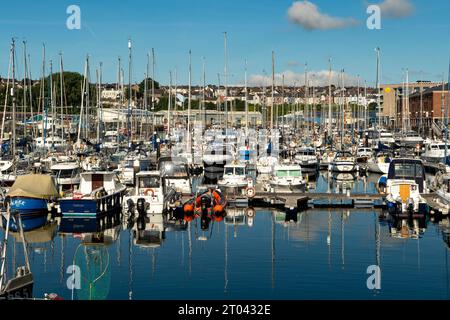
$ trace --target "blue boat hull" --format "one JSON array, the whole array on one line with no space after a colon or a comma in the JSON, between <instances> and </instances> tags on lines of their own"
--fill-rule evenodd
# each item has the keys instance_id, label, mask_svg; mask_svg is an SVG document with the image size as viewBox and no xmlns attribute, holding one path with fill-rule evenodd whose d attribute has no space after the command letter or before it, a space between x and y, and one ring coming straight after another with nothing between
<instances>
[{"instance_id":1,"label":"blue boat hull","mask_svg":"<svg viewBox=\"0 0 450 320\"><path fill-rule=\"evenodd\" d=\"M11 216L9 228L12 232L19 232L18 219L16 214L20 215L22 226L24 231L28 231L36 229L42 227L47 223L48 211L47 205L47 201L42 199L24 198L20 197L11 199L10 208ZM3 226L6 228L6 219L2 215Z\"/></svg>"},{"instance_id":2,"label":"blue boat hull","mask_svg":"<svg viewBox=\"0 0 450 320\"><path fill-rule=\"evenodd\" d=\"M93 217L97 217L110 214L121 210L122 197L122 193L118 193L99 199L64 199L60 201L60 206L61 212L63 216Z\"/></svg>"}]
</instances>

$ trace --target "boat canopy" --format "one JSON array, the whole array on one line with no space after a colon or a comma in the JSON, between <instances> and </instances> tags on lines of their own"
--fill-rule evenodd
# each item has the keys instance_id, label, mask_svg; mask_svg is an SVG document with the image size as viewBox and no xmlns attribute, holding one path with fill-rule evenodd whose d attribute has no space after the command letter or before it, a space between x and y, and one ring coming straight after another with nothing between
<instances>
[{"instance_id":1,"label":"boat canopy","mask_svg":"<svg viewBox=\"0 0 450 320\"><path fill-rule=\"evenodd\" d=\"M17 176L17 177L13 185L8 192L7 196L12 198L15 197L22 197L42 199L48 199L56 197L59 195L53 180L51 176L38 174L31 174L27 175Z\"/></svg>"}]
</instances>

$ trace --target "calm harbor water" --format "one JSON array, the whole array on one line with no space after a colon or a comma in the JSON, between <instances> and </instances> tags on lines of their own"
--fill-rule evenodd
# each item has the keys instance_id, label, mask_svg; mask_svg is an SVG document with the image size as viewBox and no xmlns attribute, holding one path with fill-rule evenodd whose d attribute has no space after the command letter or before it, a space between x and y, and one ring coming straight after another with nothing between
<instances>
[{"instance_id":1,"label":"calm harbor water","mask_svg":"<svg viewBox=\"0 0 450 320\"><path fill-rule=\"evenodd\" d=\"M193 220L185 230L167 230L160 246L144 247L136 244L133 231L127 228L125 222L107 230L102 234L104 243L94 244L95 236L84 245L80 234L61 234L56 224L28 235L31 268L35 278L34 295L38 297L54 292L66 299L392 299L449 299L448 235L450 231L449 220L433 221L429 219L422 222L423 229L418 238L392 236L390 228L394 222L390 219L379 219L380 211L334 210L311 210L288 216L283 212L257 208L253 219L248 217L243 210L231 210L224 221L211 223L208 230L201 230L199 219ZM379 265L381 269L381 289L374 291L367 288L367 268L371 265ZM11 240L8 247L9 269L23 261L21 243ZM359 178L350 185L352 192L375 192L376 178L365 179ZM81 273L81 289L69 290L66 283L71 274L67 269L72 264L79 266ZM316 192L336 191L336 181L329 182L323 175L317 181Z\"/></svg>"}]
</instances>

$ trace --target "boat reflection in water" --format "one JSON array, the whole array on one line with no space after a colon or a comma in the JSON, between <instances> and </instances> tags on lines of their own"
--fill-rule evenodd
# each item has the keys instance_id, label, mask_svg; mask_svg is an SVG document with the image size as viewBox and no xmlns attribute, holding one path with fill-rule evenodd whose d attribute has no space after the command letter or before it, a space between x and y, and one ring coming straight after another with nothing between
<instances>
[{"instance_id":1,"label":"boat reflection in water","mask_svg":"<svg viewBox=\"0 0 450 320\"><path fill-rule=\"evenodd\" d=\"M59 232L67 236L71 234L75 238L80 239L80 243L76 248L73 257L73 265L78 266L80 274L80 289L76 290L72 289L72 299L87 300L103 300L108 298L111 282L111 266L109 249L117 240L122 227L120 213L111 216L107 216L102 218L68 217L62 217ZM76 270L72 269L73 273Z\"/></svg>"},{"instance_id":2,"label":"boat reflection in water","mask_svg":"<svg viewBox=\"0 0 450 320\"><path fill-rule=\"evenodd\" d=\"M384 219L389 227L390 236L393 238L408 239L418 239L422 237L426 230L427 225L426 216L418 217L401 217L397 215L387 215Z\"/></svg>"},{"instance_id":3,"label":"boat reflection in water","mask_svg":"<svg viewBox=\"0 0 450 320\"><path fill-rule=\"evenodd\" d=\"M332 173L332 179L330 179L331 188L332 190L334 189L338 192L345 192L348 190L354 189L353 188L355 184L356 174L357 173L351 172L347 173Z\"/></svg>"}]
</instances>

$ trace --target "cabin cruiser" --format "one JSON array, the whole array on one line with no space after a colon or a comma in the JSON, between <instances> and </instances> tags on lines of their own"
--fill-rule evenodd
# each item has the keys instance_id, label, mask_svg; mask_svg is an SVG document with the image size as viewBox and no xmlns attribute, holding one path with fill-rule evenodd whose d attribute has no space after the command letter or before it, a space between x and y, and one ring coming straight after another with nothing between
<instances>
[{"instance_id":1,"label":"cabin cruiser","mask_svg":"<svg viewBox=\"0 0 450 320\"><path fill-rule=\"evenodd\" d=\"M441 163L439 162L445 163L445 148L446 144L443 142L433 142L426 145L425 151L421 156L423 160L428 162L435 163ZM448 152L450 153L450 151L448 147L447 147Z\"/></svg>"},{"instance_id":2,"label":"cabin cruiser","mask_svg":"<svg viewBox=\"0 0 450 320\"><path fill-rule=\"evenodd\" d=\"M422 161L418 159L402 158L394 158L390 164L388 174L381 177L378 184L383 188L385 188L388 211L392 214L423 214L428 213L429 209L428 205L424 198L420 194L428 192L425 179L425 171Z\"/></svg>"},{"instance_id":3,"label":"cabin cruiser","mask_svg":"<svg viewBox=\"0 0 450 320\"><path fill-rule=\"evenodd\" d=\"M301 148L296 151L296 153L294 157L294 162L300 165L302 170L302 173L307 174L315 174L317 173L319 169L319 165L315 150L316 149L310 148Z\"/></svg>"},{"instance_id":4,"label":"cabin cruiser","mask_svg":"<svg viewBox=\"0 0 450 320\"><path fill-rule=\"evenodd\" d=\"M14 170L13 161L11 160L0 160L0 183L3 185L8 186L12 186L15 180L17 175L14 174Z\"/></svg>"},{"instance_id":5,"label":"cabin cruiser","mask_svg":"<svg viewBox=\"0 0 450 320\"><path fill-rule=\"evenodd\" d=\"M224 170L223 178L218 181L218 186L223 189L228 188L242 189L248 186L248 182L246 168L246 164L236 164L232 163L234 164L229 164L225 165Z\"/></svg>"},{"instance_id":6,"label":"cabin cruiser","mask_svg":"<svg viewBox=\"0 0 450 320\"><path fill-rule=\"evenodd\" d=\"M356 158L357 163L367 163L373 156L373 151L371 148L361 147L357 149Z\"/></svg>"},{"instance_id":7,"label":"cabin cruiser","mask_svg":"<svg viewBox=\"0 0 450 320\"><path fill-rule=\"evenodd\" d=\"M68 195L60 199L60 211L63 216L71 216L94 217L102 216L112 214L120 210L122 205L123 196L127 187L123 185L115 172L98 171L82 172L79 190L75 191L72 195Z\"/></svg>"},{"instance_id":8,"label":"cabin cruiser","mask_svg":"<svg viewBox=\"0 0 450 320\"><path fill-rule=\"evenodd\" d=\"M267 183L266 188L267 189L274 192L291 191L299 191L304 192L306 189L306 182L302 175L302 171L300 165L296 164L279 164L274 167L273 174L269 182Z\"/></svg>"},{"instance_id":9,"label":"cabin cruiser","mask_svg":"<svg viewBox=\"0 0 450 320\"><path fill-rule=\"evenodd\" d=\"M129 194L124 196L124 200L123 211L131 214L148 215L162 213L164 209L164 196L161 183L160 171L142 171L136 174L136 186Z\"/></svg>"},{"instance_id":10,"label":"cabin cruiser","mask_svg":"<svg viewBox=\"0 0 450 320\"><path fill-rule=\"evenodd\" d=\"M235 158L235 154L234 147L230 144L212 144L207 146L204 152L203 157L203 164L205 172L218 173L223 173L224 166L228 163L231 163Z\"/></svg>"},{"instance_id":11,"label":"cabin cruiser","mask_svg":"<svg viewBox=\"0 0 450 320\"><path fill-rule=\"evenodd\" d=\"M161 175L163 188L164 192L170 188L172 188L176 191L182 194L188 195L192 195L192 184L189 172L189 168L186 159L182 157L161 157L158 162L158 169Z\"/></svg>"},{"instance_id":12,"label":"cabin cruiser","mask_svg":"<svg viewBox=\"0 0 450 320\"><path fill-rule=\"evenodd\" d=\"M379 142L384 145L388 146L392 146L395 144L395 140L392 133L388 131L384 130L381 130L380 133L379 138Z\"/></svg>"},{"instance_id":13,"label":"cabin cruiser","mask_svg":"<svg viewBox=\"0 0 450 320\"><path fill-rule=\"evenodd\" d=\"M386 174L388 173L389 168L391 160L391 158L388 154L381 153L374 157L370 159L369 159L367 163L368 171L375 173Z\"/></svg>"},{"instance_id":14,"label":"cabin cruiser","mask_svg":"<svg viewBox=\"0 0 450 320\"><path fill-rule=\"evenodd\" d=\"M278 164L278 158L274 156L263 156L258 159L257 164L257 170L258 174L265 174L267 175L272 173L275 165Z\"/></svg>"},{"instance_id":15,"label":"cabin cruiser","mask_svg":"<svg viewBox=\"0 0 450 320\"><path fill-rule=\"evenodd\" d=\"M108 149L116 149L119 147L118 138L118 132L116 131L106 131L103 140L102 144L103 148Z\"/></svg>"},{"instance_id":16,"label":"cabin cruiser","mask_svg":"<svg viewBox=\"0 0 450 320\"><path fill-rule=\"evenodd\" d=\"M421 148L423 146L424 142L423 138L417 133L413 131L409 131L404 134L400 139L400 144L404 146L404 147L415 148L419 147Z\"/></svg>"},{"instance_id":17,"label":"cabin cruiser","mask_svg":"<svg viewBox=\"0 0 450 320\"><path fill-rule=\"evenodd\" d=\"M336 172L352 172L356 171L356 164L355 159L351 153L347 151L340 151L338 152L337 152L331 164L331 171Z\"/></svg>"},{"instance_id":18,"label":"cabin cruiser","mask_svg":"<svg viewBox=\"0 0 450 320\"><path fill-rule=\"evenodd\" d=\"M68 162L62 163L52 165L50 169L51 169L52 174L56 179L56 181L59 191L73 190L79 186L81 178L80 177L80 167L78 163L74 162Z\"/></svg>"}]
</instances>

